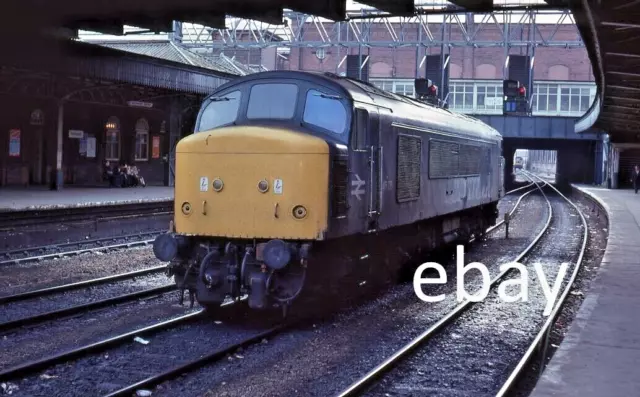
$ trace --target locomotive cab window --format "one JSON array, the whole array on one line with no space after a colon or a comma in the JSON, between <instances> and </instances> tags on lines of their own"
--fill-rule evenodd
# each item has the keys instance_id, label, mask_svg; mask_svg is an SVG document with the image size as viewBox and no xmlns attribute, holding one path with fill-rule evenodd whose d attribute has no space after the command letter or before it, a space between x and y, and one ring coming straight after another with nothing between
<instances>
[{"instance_id":1,"label":"locomotive cab window","mask_svg":"<svg viewBox=\"0 0 640 397\"><path fill-rule=\"evenodd\" d=\"M247 112L247 119L289 119L293 118L296 108L298 93L298 86L294 84L271 83L265 84L256 84L251 88Z\"/></svg>"},{"instance_id":2,"label":"locomotive cab window","mask_svg":"<svg viewBox=\"0 0 640 397\"><path fill-rule=\"evenodd\" d=\"M305 123L316 126L329 131L335 134L343 134L347 128L347 112L341 97L334 95L328 94L312 89L307 92L303 120Z\"/></svg>"},{"instance_id":3,"label":"locomotive cab window","mask_svg":"<svg viewBox=\"0 0 640 397\"><path fill-rule=\"evenodd\" d=\"M198 131L204 131L209 130L235 122L237 118L241 100L241 92L237 90L232 92L218 96L210 98L209 103L203 111L200 119Z\"/></svg>"},{"instance_id":4,"label":"locomotive cab window","mask_svg":"<svg viewBox=\"0 0 640 397\"><path fill-rule=\"evenodd\" d=\"M367 146L370 120L369 119L369 114L367 110L356 108L354 113L355 113L352 132L352 138L351 140L354 150L366 150Z\"/></svg>"}]
</instances>

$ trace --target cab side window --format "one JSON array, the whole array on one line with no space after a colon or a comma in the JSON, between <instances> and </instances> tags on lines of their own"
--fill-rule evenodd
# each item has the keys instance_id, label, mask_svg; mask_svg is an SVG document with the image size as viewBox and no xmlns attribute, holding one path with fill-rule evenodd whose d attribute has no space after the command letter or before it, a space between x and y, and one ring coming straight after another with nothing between
<instances>
[{"instance_id":1,"label":"cab side window","mask_svg":"<svg viewBox=\"0 0 640 397\"><path fill-rule=\"evenodd\" d=\"M369 114L365 109L356 108L355 110L354 125L352 135L352 146L354 150L366 150L367 148L369 129Z\"/></svg>"},{"instance_id":2,"label":"cab side window","mask_svg":"<svg viewBox=\"0 0 640 397\"><path fill-rule=\"evenodd\" d=\"M205 131L226 125L231 124L236 121L240 104L241 96L241 91L236 90L221 96L210 98L209 103L201 114L198 131Z\"/></svg>"}]
</instances>

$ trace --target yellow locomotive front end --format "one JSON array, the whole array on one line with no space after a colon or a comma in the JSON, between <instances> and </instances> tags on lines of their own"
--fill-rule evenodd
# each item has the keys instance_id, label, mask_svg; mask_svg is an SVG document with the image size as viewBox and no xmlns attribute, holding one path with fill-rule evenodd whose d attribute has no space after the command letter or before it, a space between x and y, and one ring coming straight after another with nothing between
<instances>
[{"instance_id":1,"label":"yellow locomotive front end","mask_svg":"<svg viewBox=\"0 0 640 397\"><path fill-rule=\"evenodd\" d=\"M178 144L176 152L175 231L182 235L235 239L279 239L310 240L321 239L327 227L328 199L329 152L327 143L319 138L283 129L253 126L232 126L213 131L194 134L184 139Z\"/></svg>"},{"instance_id":2,"label":"yellow locomotive front end","mask_svg":"<svg viewBox=\"0 0 640 397\"><path fill-rule=\"evenodd\" d=\"M162 262L169 262L168 272L181 290L181 299L187 289L203 307L217 307L226 300L248 296L247 303L252 308L287 307L301 294L306 281L315 288L313 271L306 272L311 254L316 259L323 251L327 241L337 233L328 226L337 213L334 207L341 209L345 206L344 181L336 188L330 180L342 178L346 171L345 161L334 162L338 152L342 159L346 155L351 123L351 99L345 89L323 77L300 73L287 73L274 71L254 74L233 80L220 87L203 101L194 128L194 133L182 139L176 147L174 210L174 220L171 232L158 237L154 243L154 253ZM322 268L309 265L310 269L322 272Z\"/></svg>"},{"instance_id":3,"label":"yellow locomotive front end","mask_svg":"<svg viewBox=\"0 0 640 397\"><path fill-rule=\"evenodd\" d=\"M237 298L248 294L248 305L253 308L265 308L271 305L286 307L301 291L304 283L308 255L312 241L322 240L327 229L329 205L329 147L325 141L317 137L276 127L254 126L230 126L208 131L199 132L180 140L176 150L176 172L174 229L172 233L159 237L154 244L155 255L162 260L171 262L169 269L183 293L187 289L204 307L217 306L227 298Z\"/></svg>"}]
</instances>

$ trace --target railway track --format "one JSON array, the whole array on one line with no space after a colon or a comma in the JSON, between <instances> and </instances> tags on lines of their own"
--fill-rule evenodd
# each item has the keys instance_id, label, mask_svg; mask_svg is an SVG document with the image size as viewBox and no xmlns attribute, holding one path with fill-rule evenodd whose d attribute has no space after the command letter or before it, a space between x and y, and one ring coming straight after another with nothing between
<instances>
[{"instance_id":1,"label":"railway track","mask_svg":"<svg viewBox=\"0 0 640 397\"><path fill-rule=\"evenodd\" d=\"M65 257L91 252L102 252L117 249L127 248L152 244L156 236L167 230L155 230L152 231L120 236L107 237L95 239L69 242L7 251L0 253L0 266Z\"/></svg>"},{"instance_id":2,"label":"railway track","mask_svg":"<svg viewBox=\"0 0 640 397\"><path fill-rule=\"evenodd\" d=\"M34 226L49 224L79 222L86 223L135 218L142 218L150 216L173 214L173 201L164 201L162 202L152 202L120 204L109 205L108 202L101 206L65 208L46 208L34 210L4 211L0 211L0 231L9 231Z\"/></svg>"},{"instance_id":3,"label":"railway track","mask_svg":"<svg viewBox=\"0 0 640 397\"><path fill-rule=\"evenodd\" d=\"M140 381L108 394L103 397L119 397L130 396L138 390L151 388L165 381L173 379L183 374L213 363L214 363L240 348L245 348L249 345L254 344L265 338L276 335L295 325L295 323L291 323L276 327L245 339L240 342L227 346L212 353L188 362L177 366L159 374L152 376ZM526 196L538 189L537 184L531 183L530 185L524 186L507 193L512 194L530 187L535 186L534 188L522 194L510 211L511 216L516 211L519 205ZM489 233L502 225L501 223L487 231Z\"/></svg>"},{"instance_id":4,"label":"railway track","mask_svg":"<svg viewBox=\"0 0 640 397\"><path fill-rule=\"evenodd\" d=\"M186 323L202 317L204 310L191 313L172 319L164 321L145 327L137 329L93 343L36 360L5 369L0 372L0 381L7 381L26 377L34 374L41 370L57 364L63 363L92 354L101 352L107 349L132 342L134 337L138 336L154 334Z\"/></svg>"},{"instance_id":5,"label":"railway track","mask_svg":"<svg viewBox=\"0 0 640 397\"><path fill-rule=\"evenodd\" d=\"M0 371L0 381L22 378L32 375L45 368L64 362L94 354L116 346L131 343L134 336L153 334L186 323L202 316L204 311L200 311L166 321L147 327L129 332L91 344L38 360ZM173 367L145 378L106 395L107 397L124 396L130 395L139 389L150 388L160 383L177 377L185 373L216 362L224 358L229 354L241 348L245 348L250 345L258 343L265 338L274 336L294 326L296 322L292 322L260 331L236 343L229 344L208 354L202 355ZM509 213L512 214L516 211L518 206L525 197L536 190L535 188L522 194ZM72 284L68 286L53 287L56 288L71 288ZM222 306L232 305L233 301ZM500 226L496 225L490 232ZM37 290L30 294L38 294ZM42 293L49 293L44 289ZM517 190L523 190L526 186ZM86 282L75 283L81 284Z\"/></svg>"},{"instance_id":6,"label":"railway track","mask_svg":"<svg viewBox=\"0 0 640 397\"><path fill-rule=\"evenodd\" d=\"M156 273L164 271L167 267L163 265L129 272L113 275L61 285L9 295L0 296L0 304L4 304L14 302L40 297L73 290L107 283Z\"/></svg>"},{"instance_id":7,"label":"railway track","mask_svg":"<svg viewBox=\"0 0 640 397\"><path fill-rule=\"evenodd\" d=\"M200 310L169 320L164 321L89 344L53 355L19 365L0 371L0 381L4 382L34 375L40 371L58 364L100 353L106 350L133 343L135 337L153 335L180 326L204 317L204 311ZM263 339L274 336L297 324L299 320L279 325L257 332L237 342L229 344L208 354L202 355L155 374L108 394L109 397L120 396L127 396L139 389L151 387L167 380L175 378L182 374L219 361L231 353L254 344L260 343ZM221 308L228 308L237 302L228 302L221 305Z\"/></svg>"},{"instance_id":8,"label":"railway track","mask_svg":"<svg viewBox=\"0 0 640 397\"><path fill-rule=\"evenodd\" d=\"M549 316L513 370L496 395L496 397L503 397L511 390L527 365L533 356L536 349L542 344L541 361L545 363L547 345L554 322L564 304L580 270L586 249L589 233L587 221L584 216L575 203L570 200L557 189L551 185L552 189L572 206L580 216L584 231L581 248L572 273L561 295ZM526 174L541 181L546 181L534 174L526 172Z\"/></svg>"},{"instance_id":9,"label":"railway track","mask_svg":"<svg viewBox=\"0 0 640 397\"><path fill-rule=\"evenodd\" d=\"M0 332L4 332L17 329L25 326L38 324L50 320L57 320L65 318L69 316L80 314L94 310L119 304L134 301L143 298L159 295L176 290L176 286L173 284L162 286L134 292L96 301L90 302L61 309L46 312L31 316L16 319L0 323Z\"/></svg>"},{"instance_id":10,"label":"railway track","mask_svg":"<svg viewBox=\"0 0 640 397\"><path fill-rule=\"evenodd\" d=\"M184 363L125 387L104 396L105 397L123 397L132 395L133 392L145 388L149 388L157 385L164 381L174 379L187 372L192 371L219 361L224 358L229 354L257 343L266 338L274 336L293 326L293 324L283 324L258 333L246 338L239 342L228 345L202 357Z\"/></svg>"},{"instance_id":11,"label":"railway track","mask_svg":"<svg viewBox=\"0 0 640 397\"><path fill-rule=\"evenodd\" d=\"M563 293L555 305L552 313L544 323L524 354L498 392L498 396L504 396L511 388L521 373L539 345L547 339L554 319L562 306L577 274L585 251L588 234L587 225L583 215L573 203L547 182L537 176L526 173L528 177L537 187L546 199L549 211L546 224L534 239L513 261L520 262L531 253L534 248L548 231L553 216L552 205L542 190L543 187L548 185L573 207L580 215L584 229L584 238L571 278L565 285ZM400 364L407 361L419 348L429 341L442 334L450 327L454 326L461 315L473 307L479 307L484 301L474 302L467 300L458 305L425 331L403 346L381 363L337 395L341 397L360 395L376 385L381 385L380 380L384 379L385 375ZM490 281L490 290L495 289L499 282L512 272L512 267L501 272ZM511 211L512 214L522 198L530 192L526 192ZM535 183L534 178L540 181ZM492 230L500 226L496 225Z\"/></svg>"}]
</instances>

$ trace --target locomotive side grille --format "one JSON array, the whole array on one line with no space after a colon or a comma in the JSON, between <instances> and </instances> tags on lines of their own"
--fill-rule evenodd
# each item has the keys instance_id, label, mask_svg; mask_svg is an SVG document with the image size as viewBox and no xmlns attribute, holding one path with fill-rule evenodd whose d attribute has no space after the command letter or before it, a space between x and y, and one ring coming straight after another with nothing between
<instances>
[{"instance_id":1,"label":"locomotive side grille","mask_svg":"<svg viewBox=\"0 0 640 397\"><path fill-rule=\"evenodd\" d=\"M430 178L444 178L456 176L458 172L459 146L457 143L433 140L430 141L429 158L429 174Z\"/></svg>"},{"instance_id":2,"label":"locomotive side grille","mask_svg":"<svg viewBox=\"0 0 640 397\"><path fill-rule=\"evenodd\" d=\"M466 145L462 144L464 145L460 145L459 165L458 174L460 176L465 176L478 175L481 170L481 166L484 152L482 148L478 146Z\"/></svg>"},{"instance_id":3,"label":"locomotive side grille","mask_svg":"<svg viewBox=\"0 0 640 397\"><path fill-rule=\"evenodd\" d=\"M402 135L398 135L397 187L396 194L398 203L418 199L420 195L420 184L421 180L420 176L421 166L421 141L420 137Z\"/></svg>"},{"instance_id":4,"label":"locomotive side grille","mask_svg":"<svg viewBox=\"0 0 640 397\"><path fill-rule=\"evenodd\" d=\"M348 173L348 164L346 158L334 158L332 162L332 183L333 187L332 190L332 213L333 217L346 216L348 209L348 184L349 180Z\"/></svg>"},{"instance_id":5,"label":"locomotive side grille","mask_svg":"<svg viewBox=\"0 0 640 397\"><path fill-rule=\"evenodd\" d=\"M440 178L448 178L472 176L476 176L481 174L483 168L483 164L487 165L489 161L490 152L488 148L481 146L434 140L431 140L429 151L429 176L431 179Z\"/></svg>"}]
</instances>

